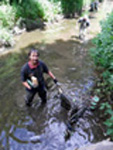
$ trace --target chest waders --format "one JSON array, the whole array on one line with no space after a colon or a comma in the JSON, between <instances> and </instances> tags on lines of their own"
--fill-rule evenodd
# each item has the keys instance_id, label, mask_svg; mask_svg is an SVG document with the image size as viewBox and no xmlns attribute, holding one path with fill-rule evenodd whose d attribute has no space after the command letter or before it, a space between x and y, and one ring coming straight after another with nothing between
<instances>
[{"instance_id":1,"label":"chest waders","mask_svg":"<svg viewBox=\"0 0 113 150\"><path fill-rule=\"evenodd\" d=\"M37 86L39 87L33 88L32 85L31 81L28 81L29 84L31 84L32 89L30 90L27 89L26 96L25 97L25 101L27 106L31 106L32 104L32 100L33 102L34 97L36 94L37 92L42 101L42 103L46 103L47 99L47 93L45 87L44 79L43 74L43 68L41 66L37 66L40 68L36 68L33 73L34 76L37 77L39 85Z\"/></svg>"}]
</instances>

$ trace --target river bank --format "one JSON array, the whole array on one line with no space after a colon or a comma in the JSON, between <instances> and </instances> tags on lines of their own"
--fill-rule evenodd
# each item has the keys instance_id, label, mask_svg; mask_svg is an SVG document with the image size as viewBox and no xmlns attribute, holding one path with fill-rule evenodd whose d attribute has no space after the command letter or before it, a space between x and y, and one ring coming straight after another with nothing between
<instances>
[{"instance_id":1,"label":"river bank","mask_svg":"<svg viewBox=\"0 0 113 150\"><path fill-rule=\"evenodd\" d=\"M52 34L56 34L56 35L53 40L52 38L51 40L51 41L59 39L59 35L57 35L57 29L58 30L63 30L63 28L58 28L64 24L64 27L67 21L74 23L72 25L69 33L65 34L65 40L69 40L71 38L75 39L75 41L80 42L77 37L78 37L79 33L79 27L77 21L79 20L74 18L72 19L63 19L62 15L58 20L60 20L59 21L53 24L49 23L46 24L46 28L43 30L37 29L33 31L29 32L24 31L22 34L18 35L15 36L15 45L11 48L6 48L4 47L0 49L0 55L2 55L6 54L10 52L17 52L31 44L38 42L46 42L46 40L42 38L41 37L40 33L44 34L47 33L47 36L51 36L52 37ZM101 20L105 19L106 15L111 12L112 7L109 3L109 1L107 2L106 0L102 3L99 3L99 8L98 12L95 12L89 13L89 17L90 19L91 25L88 31L87 38L87 40L91 40L93 38L101 31L100 22ZM30 37L34 37L35 38L30 38ZM39 36L40 38L40 39L38 38ZM74 33L76 34L73 34Z\"/></svg>"},{"instance_id":2,"label":"river bank","mask_svg":"<svg viewBox=\"0 0 113 150\"><path fill-rule=\"evenodd\" d=\"M91 146L86 146L82 147L79 149L77 150L112 150L113 148L113 142L108 141L110 140L104 140L106 141L102 141L95 144L89 145Z\"/></svg>"}]
</instances>

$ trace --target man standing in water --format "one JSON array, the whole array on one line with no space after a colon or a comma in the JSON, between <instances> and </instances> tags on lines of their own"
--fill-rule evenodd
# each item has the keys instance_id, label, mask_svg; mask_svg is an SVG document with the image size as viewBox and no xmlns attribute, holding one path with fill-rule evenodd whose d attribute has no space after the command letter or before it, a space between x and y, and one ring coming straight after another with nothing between
<instances>
[{"instance_id":1,"label":"man standing in water","mask_svg":"<svg viewBox=\"0 0 113 150\"><path fill-rule=\"evenodd\" d=\"M55 77L52 73L53 72L49 71L48 67L46 65L43 61L39 60L39 54L38 50L34 49L31 49L29 53L28 52L29 61L23 65L23 66L21 70L21 78L23 86L27 89L26 90L25 102L27 106L31 106L32 104L33 99L36 93L38 93L38 94L42 101L42 103L46 103L47 99L47 95L45 87L44 77L43 74L45 73L47 74L53 79L54 83L57 83L57 79Z\"/></svg>"},{"instance_id":2,"label":"man standing in water","mask_svg":"<svg viewBox=\"0 0 113 150\"><path fill-rule=\"evenodd\" d=\"M79 38L82 40L84 40L86 34L86 30L88 26L89 28L90 22L87 16L85 16L81 18L78 20L78 23L80 23L79 32Z\"/></svg>"},{"instance_id":3,"label":"man standing in water","mask_svg":"<svg viewBox=\"0 0 113 150\"><path fill-rule=\"evenodd\" d=\"M90 4L90 10L89 11L91 12L98 11L98 8L99 2L96 0Z\"/></svg>"}]
</instances>

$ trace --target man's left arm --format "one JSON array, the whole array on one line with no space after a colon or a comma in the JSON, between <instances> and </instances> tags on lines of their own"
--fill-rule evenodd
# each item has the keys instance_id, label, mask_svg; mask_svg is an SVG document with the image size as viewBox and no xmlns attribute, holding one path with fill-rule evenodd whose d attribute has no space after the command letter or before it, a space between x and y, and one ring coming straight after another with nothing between
<instances>
[{"instance_id":1,"label":"man's left arm","mask_svg":"<svg viewBox=\"0 0 113 150\"><path fill-rule=\"evenodd\" d=\"M55 84L58 82L56 78L52 72L50 71L45 63L42 63L43 68L43 72L47 73L53 80Z\"/></svg>"},{"instance_id":2,"label":"man's left arm","mask_svg":"<svg viewBox=\"0 0 113 150\"><path fill-rule=\"evenodd\" d=\"M55 84L58 82L56 78L51 71L48 71L48 75L52 78Z\"/></svg>"}]
</instances>

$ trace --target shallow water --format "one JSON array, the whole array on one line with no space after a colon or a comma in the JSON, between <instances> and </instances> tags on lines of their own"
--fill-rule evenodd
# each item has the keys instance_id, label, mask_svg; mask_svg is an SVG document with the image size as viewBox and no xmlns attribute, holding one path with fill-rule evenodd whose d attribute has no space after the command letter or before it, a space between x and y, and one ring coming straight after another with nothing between
<instances>
[{"instance_id":1,"label":"shallow water","mask_svg":"<svg viewBox=\"0 0 113 150\"><path fill-rule=\"evenodd\" d=\"M54 25L54 27L50 27L45 31L41 31L37 30L30 33L25 33L21 35L18 43L15 47L15 52L1 57L0 67L0 89L2 89L0 92L0 144L0 150L67 150L73 150L85 144L88 144L99 141L105 138L101 121L98 117L98 112L92 112L86 111L83 116L77 122L74 127L75 131L68 140L65 140L66 125L67 117L68 117L67 110L61 107L61 101L58 95L57 87L53 89L48 90L48 100L45 106L40 106L40 100L38 96L35 97L32 108L28 108L25 106L23 97L25 93L24 87L21 85L20 76L20 70L22 66L27 60L27 54L28 50L32 47L39 49L40 54L40 58L48 65L50 69L55 75L59 81L63 90L65 94L70 96L71 98L81 102L85 100L88 97L90 97L90 91L92 88L96 79L95 69L90 57L89 58L88 49L92 46L91 42L87 40L82 44L77 38L77 33L78 32L74 33L74 28L75 20L66 20L58 24ZM36 136L38 136L38 140L33 143L32 144L31 139Z\"/></svg>"}]
</instances>

